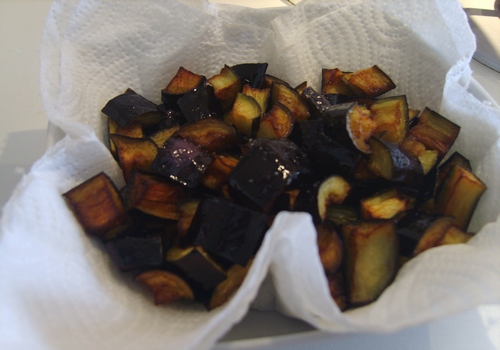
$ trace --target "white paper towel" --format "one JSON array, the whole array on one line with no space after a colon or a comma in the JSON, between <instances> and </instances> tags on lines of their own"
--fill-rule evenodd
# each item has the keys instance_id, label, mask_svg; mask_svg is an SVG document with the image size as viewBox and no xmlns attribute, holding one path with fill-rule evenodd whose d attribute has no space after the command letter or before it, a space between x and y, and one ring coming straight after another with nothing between
<instances>
[{"instance_id":1,"label":"white paper towel","mask_svg":"<svg viewBox=\"0 0 500 350\"><path fill-rule=\"evenodd\" d=\"M152 349L208 348L245 314L268 271L274 279L279 309L323 329L340 332L369 331L390 331L454 313L476 305L500 300L500 223L496 223L499 210L500 191L497 182L500 164L500 111L481 103L467 92L471 74L468 64L474 51L474 39L458 1L424 0L418 2L382 1L324 1L304 0L297 7L280 10L252 10L197 1L60 1L54 1L43 37L41 90L45 108L51 122L60 127L69 135L46 153L23 179L4 209L0 239L0 298L3 302L0 311L0 349L13 347L63 349L147 348ZM308 215L281 213L269 233L244 284L228 305L209 313L189 304L161 307L152 305L151 296L119 274L113 267L99 245L84 234L63 201L61 194L103 169L118 183L123 181L118 168L104 145L104 120L100 111L107 101L129 87L158 103L160 92L181 65L190 70L210 77L224 66L244 62L269 62L269 72L295 85L305 80L318 88L321 68L359 69L377 64L391 76L399 87L391 94L407 94L411 107L436 109L463 127L455 147L470 158L474 169L489 186L470 227L481 232L466 245L432 249L406 265L395 281L375 304L342 314L330 298L317 253L314 229Z\"/></svg>"}]
</instances>

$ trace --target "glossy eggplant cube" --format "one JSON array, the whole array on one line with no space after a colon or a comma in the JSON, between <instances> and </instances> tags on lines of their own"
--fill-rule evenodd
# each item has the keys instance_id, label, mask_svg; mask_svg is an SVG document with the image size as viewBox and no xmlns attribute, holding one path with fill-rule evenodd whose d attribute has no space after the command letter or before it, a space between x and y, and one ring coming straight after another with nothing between
<instances>
[{"instance_id":1,"label":"glossy eggplant cube","mask_svg":"<svg viewBox=\"0 0 500 350\"><path fill-rule=\"evenodd\" d=\"M232 70L242 79L244 83L248 83L254 88L261 88L264 82L264 78L268 65L267 63L243 63L245 64L240 64L232 66Z\"/></svg>"},{"instance_id":2,"label":"glossy eggplant cube","mask_svg":"<svg viewBox=\"0 0 500 350\"><path fill-rule=\"evenodd\" d=\"M177 104L188 123L189 122L193 122L201 119L212 118L219 118L222 114L221 107L215 97L213 88L209 85L204 84L186 93L177 100Z\"/></svg>"},{"instance_id":3,"label":"glossy eggplant cube","mask_svg":"<svg viewBox=\"0 0 500 350\"><path fill-rule=\"evenodd\" d=\"M249 146L249 150L245 153L229 176L229 190L232 196L237 202L256 210L265 211L269 209L273 202L284 190L288 186L295 182L299 182L301 178L307 177L310 171L305 153L300 150L294 143L286 139L258 139L251 142Z\"/></svg>"},{"instance_id":4,"label":"glossy eggplant cube","mask_svg":"<svg viewBox=\"0 0 500 350\"><path fill-rule=\"evenodd\" d=\"M257 251L268 228L268 216L233 203L223 198L207 196L201 201L188 231L188 235L193 244L203 247L207 251L215 256L223 259L232 263L236 263L244 266L248 261Z\"/></svg>"},{"instance_id":5,"label":"glossy eggplant cube","mask_svg":"<svg viewBox=\"0 0 500 350\"><path fill-rule=\"evenodd\" d=\"M159 174L167 177L189 188L195 188L198 184L204 173L208 167L214 160L213 156L194 143L179 136L173 136L168 138L164 145L158 149L158 153L151 165L151 170Z\"/></svg>"},{"instance_id":6,"label":"glossy eggplant cube","mask_svg":"<svg viewBox=\"0 0 500 350\"><path fill-rule=\"evenodd\" d=\"M161 237L157 236L147 237L132 237L117 238L106 242L105 247L110 256L118 268L123 271L126 271L138 268L155 267L161 265L163 262L163 245Z\"/></svg>"}]
</instances>

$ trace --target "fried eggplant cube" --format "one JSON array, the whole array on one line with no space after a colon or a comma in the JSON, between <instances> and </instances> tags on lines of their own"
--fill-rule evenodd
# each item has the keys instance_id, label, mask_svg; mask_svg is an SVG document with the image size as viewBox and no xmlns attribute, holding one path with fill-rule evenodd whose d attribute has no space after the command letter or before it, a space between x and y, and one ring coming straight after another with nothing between
<instances>
[{"instance_id":1,"label":"fried eggplant cube","mask_svg":"<svg viewBox=\"0 0 500 350\"><path fill-rule=\"evenodd\" d=\"M244 266L235 264L228 269L227 274L227 279L217 285L212 294L209 305L209 309L211 310L222 305L228 301L231 297L238 289L242 284L251 266L252 260L251 260Z\"/></svg>"},{"instance_id":2,"label":"fried eggplant cube","mask_svg":"<svg viewBox=\"0 0 500 350\"><path fill-rule=\"evenodd\" d=\"M236 127L237 130L242 134L250 138L254 137L257 131L262 113L259 103L252 97L242 93L238 93L231 110L229 113L228 122Z\"/></svg>"},{"instance_id":3,"label":"fried eggplant cube","mask_svg":"<svg viewBox=\"0 0 500 350\"><path fill-rule=\"evenodd\" d=\"M204 119L185 124L176 133L183 138L191 141L209 152L220 152L229 148L236 144L237 140L236 130L230 125L219 119L211 118L207 119Z\"/></svg>"},{"instance_id":4,"label":"fried eggplant cube","mask_svg":"<svg viewBox=\"0 0 500 350\"><path fill-rule=\"evenodd\" d=\"M293 88L287 84L280 83L278 82L274 82L271 87L270 103L272 106L275 102L279 102L288 108L292 114L294 118L293 122L298 122L303 121L309 119L310 113L307 104L297 91Z\"/></svg>"},{"instance_id":5,"label":"fried eggplant cube","mask_svg":"<svg viewBox=\"0 0 500 350\"><path fill-rule=\"evenodd\" d=\"M108 118L108 136L115 134L126 136L133 138L144 138L143 127L140 122L135 121L128 124L124 128L120 128L117 122L110 118ZM109 147L112 154L116 160L117 156L116 148L110 137L109 140Z\"/></svg>"},{"instance_id":6,"label":"fried eggplant cube","mask_svg":"<svg viewBox=\"0 0 500 350\"><path fill-rule=\"evenodd\" d=\"M374 66L356 71L357 72L343 74L341 78L348 87L357 95L372 97L376 97L381 95L396 88L396 86L389 76L381 69L376 64Z\"/></svg>"},{"instance_id":7,"label":"fried eggplant cube","mask_svg":"<svg viewBox=\"0 0 500 350\"><path fill-rule=\"evenodd\" d=\"M223 186L227 184L229 176L235 167L239 160L233 156L227 155L217 154L213 156L216 158L210 165L207 169L203 176L202 180L202 184L207 188L216 192L220 192Z\"/></svg>"},{"instance_id":8,"label":"fried eggplant cube","mask_svg":"<svg viewBox=\"0 0 500 350\"><path fill-rule=\"evenodd\" d=\"M203 247L205 250L214 256L221 258L229 262L239 264L243 266L247 264L249 260L256 252L260 245L265 233L268 228L268 216L218 197L206 196L201 200L188 232L189 240L195 245Z\"/></svg>"},{"instance_id":9,"label":"fried eggplant cube","mask_svg":"<svg viewBox=\"0 0 500 350\"><path fill-rule=\"evenodd\" d=\"M194 143L179 136L172 136L167 140L163 146L158 149L158 153L151 165L151 170L159 174L167 177L191 189L196 187L201 179L205 171L214 160L213 156Z\"/></svg>"},{"instance_id":10,"label":"fried eggplant cube","mask_svg":"<svg viewBox=\"0 0 500 350\"><path fill-rule=\"evenodd\" d=\"M223 113L231 110L233 104L237 96L241 91L243 85L242 80L229 66L225 65L221 70L219 74L215 75L208 79L208 83L214 88L214 93L216 98L220 103Z\"/></svg>"},{"instance_id":11,"label":"fried eggplant cube","mask_svg":"<svg viewBox=\"0 0 500 350\"><path fill-rule=\"evenodd\" d=\"M325 273L332 274L338 270L342 264L344 255L342 242L337 232L331 224L323 223L315 226L317 234L317 240L319 256Z\"/></svg>"},{"instance_id":12,"label":"fried eggplant cube","mask_svg":"<svg viewBox=\"0 0 500 350\"><path fill-rule=\"evenodd\" d=\"M206 84L205 79L203 79L203 82L197 87L187 92L177 99L177 105L188 123L198 120L209 118L220 118L222 115L222 111L219 103L215 97L214 91L212 86Z\"/></svg>"},{"instance_id":13,"label":"fried eggplant cube","mask_svg":"<svg viewBox=\"0 0 500 350\"><path fill-rule=\"evenodd\" d=\"M159 176L138 171L132 173L131 177L126 189L126 203L128 208L134 208L151 215L162 218L175 220L179 219L180 213L178 205L186 197L186 191L184 187L177 183Z\"/></svg>"},{"instance_id":14,"label":"fried eggplant cube","mask_svg":"<svg viewBox=\"0 0 500 350\"><path fill-rule=\"evenodd\" d=\"M384 98L378 100L370 106L370 113L372 118L376 125L374 132L374 134L379 135L381 139L397 144L401 144L407 135L409 128L409 117L407 100L405 95L401 95L399 96Z\"/></svg>"},{"instance_id":15,"label":"fried eggplant cube","mask_svg":"<svg viewBox=\"0 0 500 350\"><path fill-rule=\"evenodd\" d=\"M396 228L392 220L379 220L375 221L365 221L355 224L350 224L342 226L342 233L346 256L345 263L345 272L347 285L349 303L356 306L364 305L374 301L378 298L383 291L393 280L397 271L399 252Z\"/></svg>"},{"instance_id":16,"label":"fried eggplant cube","mask_svg":"<svg viewBox=\"0 0 500 350\"><path fill-rule=\"evenodd\" d=\"M238 64L231 67L232 70L242 79L244 83L248 83L251 87L261 89L264 83L264 77L268 67L268 63L244 63L242 64Z\"/></svg>"},{"instance_id":17,"label":"fried eggplant cube","mask_svg":"<svg viewBox=\"0 0 500 350\"><path fill-rule=\"evenodd\" d=\"M342 177L338 175L332 175L321 182L320 187L319 185L317 196L317 200L318 214L322 221L326 219L329 208L333 205L338 205L342 204L345 199L348 195L351 189L350 184Z\"/></svg>"},{"instance_id":18,"label":"fried eggplant cube","mask_svg":"<svg viewBox=\"0 0 500 350\"><path fill-rule=\"evenodd\" d=\"M117 267L122 271L127 271L139 268L149 268L158 267L162 264L164 260L163 243L161 237L158 236L144 237L125 236L127 237L118 237L108 241L106 241L105 246L107 252Z\"/></svg>"},{"instance_id":19,"label":"fried eggplant cube","mask_svg":"<svg viewBox=\"0 0 500 350\"><path fill-rule=\"evenodd\" d=\"M206 81L205 77L188 70L181 66L178 70L174 76L167 85L161 92L161 97L162 101L167 109L170 108L175 110L179 110L179 106L177 104L178 100L185 94L191 91L204 85Z\"/></svg>"},{"instance_id":20,"label":"fried eggplant cube","mask_svg":"<svg viewBox=\"0 0 500 350\"><path fill-rule=\"evenodd\" d=\"M352 90L348 87L342 79L342 77L344 74L341 70L337 68L331 69L322 69L322 77L321 90L322 94L332 94L339 95L350 96L354 94Z\"/></svg>"},{"instance_id":21,"label":"fried eggplant cube","mask_svg":"<svg viewBox=\"0 0 500 350\"><path fill-rule=\"evenodd\" d=\"M122 199L118 190L112 181L106 174L102 172L91 178L67 192L63 195L66 199L71 209L86 233L102 238L107 237L111 237L129 225L129 220Z\"/></svg>"},{"instance_id":22,"label":"fried eggplant cube","mask_svg":"<svg viewBox=\"0 0 500 350\"><path fill-rule=\"evenodd\" d=\"M411 208L413 201L407 196L402 195L397 188L391 188L375 194L375 195L362 199L360 203L360 207L361 217L364 219L390 219L403 212Z\"/></svg>"},{"instance_id":23,"label":"fried eggplant cube","mask_svg":"<svg viewBox=\"0 0 500 350\"><path fill-rule=\"evenodd\" d=\"M260 122L258 127L257 138L284 138L288 137L291 133L293 128L293 116L289 109L277 101L268 112L261 117Z\"/></svg>"},{"instance_id":24,"label":"fried eggplant cube","mask_svg":"<svg viewBox=\"0 0 500 350\"><path fill-rule=\"evenodd\" d=\"M467 230L468 226L478 202L486 189L486 185L476 176L470 171L456 164L443 179L441 184L436 193L435 200L435 211L441 214L450 215L456 217L457 226L463 230Z\"/></svg>"},{"instance_id":25,"label":"fried eggplant cube","mask_svg":"<svg viewBox=\"0 0 500 350\"><path fill-rule=\"evenodd\" d=\"M263 114L267 111L269 102L270 94L270 88L260 89L251 87L250 85L246 84L243 87L242 92L243 94L254 98L257 102L261 108L261 113Z\"/></svg>"},{"instance_id":26,"label":"fried eggplant cube","mask_svg":"<svg viewBox=\"0 0 500 350\"><path fill-rule=\"evenodd\" d=\"M152 270L141 273L134 279L146 286L154 296L154 301L155 305L168 304L180 299L190 300L194 300L194 294L188 283L183 279L174 273L162 270Z\"/></svg>"}]
</instances>

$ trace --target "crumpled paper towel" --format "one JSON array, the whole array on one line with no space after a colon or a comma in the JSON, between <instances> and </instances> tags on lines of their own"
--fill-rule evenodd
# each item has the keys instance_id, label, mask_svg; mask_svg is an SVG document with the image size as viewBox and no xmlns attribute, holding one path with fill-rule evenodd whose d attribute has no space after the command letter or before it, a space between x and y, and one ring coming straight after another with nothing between
<instances>
[{"instance_id":1,"label":"crumpled paper towel","mask_svg":"<svg viewBox=\"0 0 500 350\"><path fill-rule=\"evenodd\" d=\"M402 2L394 0L334 1L303 0L297 7L280 10L253 10L198 1L149 1L135 2L84 0L80 1L58 0L53 4L43 36L41 89L44 105L50 121L64 130L67 136L47 151L22 180L4 209L0 238L0 328L0 348L88 349L89 348L208 349L244 315L259 292L259 287L267 274L271 275L277 292L276 307L282 312L304 320L321 329L339 332L372 331L391 331L463 310L477 304L500 301L500 225L497 221L500 189L497 182L500 160L500 111L478 100L466 91L471 80L469 62L475 49L474 40L458 1L424 0L417 2ZM296 84L305 80L317 88L322 67L354 70L377 64L391 76L399 86L392 94L407 94L410 105L418 109L429 106L462 125L462 132L454 147L471 159L475 172L489 185L470 227L479 232L468 244L434 249L409 262L376 303L342 314L330 298L317 253L314 228L308 215L283 213L278 216L269 232L242 287L226 305L209 313L197 305L153 306L150 295L116 271L99 244L85 235L66 206L61 194L100 171L106 171L118 185L124 184L119 169L104 145L105 123L100 111L107 101L129 87L155 102L160 102L159 92L181 66L207 76L217 73L224 66L244 62L269 62L269 73Z\"/></svg>"}]
</instances>

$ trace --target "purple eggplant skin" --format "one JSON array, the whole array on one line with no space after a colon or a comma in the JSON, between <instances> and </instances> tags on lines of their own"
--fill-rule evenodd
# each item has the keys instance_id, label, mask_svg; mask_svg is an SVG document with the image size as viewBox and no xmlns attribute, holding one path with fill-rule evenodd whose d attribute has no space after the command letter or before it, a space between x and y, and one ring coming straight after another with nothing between
<instances>
[{"instance_id":1,"label":"purple eggplant skin","mask_svg":"<svg viewBox=\"0 0 500 350\"><path fill-rule=\"evenodd\" d=\"M187 235L192 244L201 246L207 251L217 257L229 262L238 264L245 266L249 260L257 251L268 228L268 216L264 214L257 212L219 197L205 196L201 201L194 216Z\"/></svg>"},{"instance_id":2,"label":"purple eggplant skin","mask_svg":"<svg viewBox=\"0 0 500 350\"><path fill-rule=\"evenodd\" d=\"M164 88L161 92L161 99L166 110L171 109L175 111L179 111L181 110L178 104L178 100L185 95L185 93L181 94L173 94L166 92ZM199 89L207 85L206 81L206 77L203 77L198 85L195 89Z\"/></svg>"},{"instance_id":3,"label":"purple eggplant skin","mask_svg":"<svg viewBox=\"0 0 500 350\"><path fill-rule=\"evenodd\" d=\"M248 83L252 87L261 89L263 85L264 81L264 77L266 73L268 67L268 63L245 63L243 64L238 64L231 67L231 69L243 80L243 84Z\"/></svg>"},{"instance_id":4,"label":"purple eggplant skin","mask_svg":"<svg viewBox=\"0 0 500 350\"><path fill-rule=\"evenodd\" d=\"M190 189L194 189L198 184L207 168L215 159L212 155L204 150L199 146L179 136L172 136L167 140L163 146L159 147L157 155L151 165L151 171L167 177L185 186Z\"/></svg>"},{"instance_id":5,"label":"purple eggplant skin","mask_svg":"<svg viewBox=\"0 0 500 350\"><path fill-rule=\"evenodd\" d=\"M311 114L310 118L315 119L320 118L321 114L330 107L333 105L326 97L315 90L311 87L307 87L301 92L306 101L309 108Z\"/></svg>"},{"instance_id":6,"label":"purple eggplant skin","mask_svg":"<svg viewBox=\"0 0 500 350\"><path fill-rule=\"evenodd\" d=\"M257 139L252 141L248 145L248 150L242 157L231 173L228 180L229 189L231 196L236 202L258 211L265 211L269 209L275 199L283 192L285 188L293 186L309 176L310 171L308 161L305 153L296 145L291 141L287 139Z\"/></svg>"},{"instance_id":7,"label":"purple eggplant skin","mask_svg":"<svg viewBox=\"0 0 500 350\"><path fill-rule=\"evenodd\" d=\"M213 87L206 84L206 83L184 94L177 100L177 104L179 107L187 122L193 122L201 119L212 118L222 118L222 109L215 97Z\"/></svg>"},{"instance_id":8,"label":"purple eggplant skin","mask_svg":"<svg viewBox=\"0 0 500 350\"><path fill-rule=\"evenodd\" d=\"M350 97L345 95L339 94L323 94L324 98L329 101L331 105L334 105L346 102L348 101Z\"/></svg>"},{"instance_id":9,"label":"purple eggplant skin","mask_svg":"<svg viewBox=\"0 0 500 350\"><path fill-rule=\"evenodd\" d=\"M419 210L413 210L406 213L397 223L396 227L400 245L400 255L413 258L415 249L420 239L424 233L437 217L438 215Z\"/></svg>"},{"instance_id":10,"label":"purple eggplant skin","mask_svg":"<svg viewBox=\"0 0 500 350\"><path fill-rule=\"evenodd\" d=\"M322 181L316 181L312 182L306 182L300 186L293 210L295 211L306 212L310 214L314 224L321 224L322 220L319 214L318 207L318 191Z\"/></svg>"},{"instance_id":11,"label":"purple eggplant skin","mask_svg":"<svg viewBox=\"0 0 500 350\"><path fill-rule=\"evenodd\" d=\"M105 242L105 248L113 261L121 271L128 271L140 268L153 268L162 265L164 258L163 242L160 236L141 237L128 236L117 238Z\"/></svg>"},{"instance_id":12,"label":"purple eggplant skin","mask_svg":"<svg viewBox=\"0 0 500 350\"><path fill-rule=\"evenodd\" d=\"M149 113L159 113L156 105L142 96L136 93L131 90L127 90L124 94L119 95L108 101L101 111L118 124L120 128L123 128L136 117Z\"/></svg>"}]
</instances>

